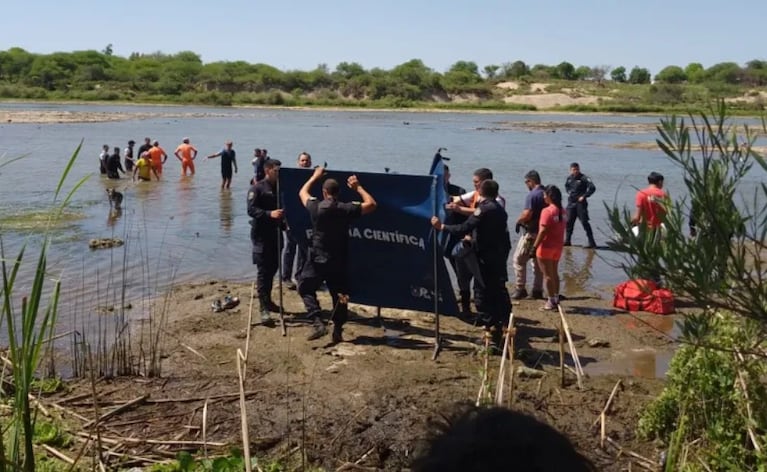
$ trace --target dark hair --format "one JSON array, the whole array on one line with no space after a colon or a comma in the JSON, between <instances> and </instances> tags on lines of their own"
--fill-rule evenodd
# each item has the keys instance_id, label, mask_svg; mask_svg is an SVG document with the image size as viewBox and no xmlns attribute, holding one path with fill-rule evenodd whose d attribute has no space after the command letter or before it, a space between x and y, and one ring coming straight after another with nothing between
<instances>
[{"instance_id":1,"label":"dark hair","mask_svg":"<svg viewBox=\"0 0 767 472\"><path fill-rule=\"evenodd\" d=\"M129 139L128 144L131 145L135 144L135 141L134 140L130 140Z\"/></svg>"},{"instance_id":2,"label":"dark hair","mask_svg":"<svg viewBox=\"0 0 767 472\"><path fill-rule=\"evenodd\" d=\"M264 162L263 166L265 170L274 168L275 167L280 167L282 162L276 159L269 159Z\"/></svg>"},{"instance_id":3,"label":"dark hair","mask_svg":"<svg viewBox=\"0 0 767 472\"><path fill-rule=\"evenodd\" d=\"M479 191L481 196L488 199L494 199L498 196L499 186L497 182L491 179L487 179L482 181L480 185Z\"/></svg>"},{"instance_id":4,"label":"dark hair","mask_svg":"<svg viewBox=\"0 0 767 472\"><path fill-rule=\"evenodd\" d=\"M661 174L653 171L648 175L647 179L649 184L657 185L663 182L665 177Z\"/></svg>"},{"instance_id":5,"label":"dark hair","mask_svg":"<svg viewBox=\"0 0 767 472\"><path fill-rule=\"evenodd\" d=\"M340 188L339 183L335 179L329 178L323 184L321 188L327 192L327 194L334 197L338 195Z\"/></svg>"},{"instance_id":6,"label":"dark hair","mask_svg":"<svg viewBox=\"0 0 767 472\"><path fill-rule=\"evenodd\" d=\"M486 180L493 179L493 174L491 170L486 168L479 168L474 171L473 175L478 177L482 180Z\"/></svg>"},{"instance_id":7,"label":"dark hair","mask_svg":"<svg viewBox=\"0 0 767 472\"><path fill-rule=\"evenodd\" d=\"M569 439L557 430L531 416L499 407L487 408L459 405L454 414L444 422L431 424L434 431L424 452L417 456L411 467L411 472L493 472L506 470L548 472L591 472L596 470L595 466L574 448Z\"/></svg>"},{"instance_id":8,"label":"dark hair","mask_svg":"<svg viewBox=\"0 0 767 472\"><path fill-rule=\"evenodd\" d=\"M537 184L541 184L541 179L539 173L535 170L531 170L523 177L527 180L530 180Z\"/></svg>"},{"instance_id":9,"label":"dark hair","mask_svg":"<svg viewBox=\"0 0 767 472\"><path fill-rule=\"evenodd\" d=\"M449 172L449 166L445 164L443 164L444 171Z\"/></svg>"},{"instance_id":10,"label":"dark hair","mask_svg":"<svg viewBox=\"0 0 767 472\"><path fill-rule=\"evenodd\" d=\"M570 164L570 168L578 168L579 170L579 164L577 162L573 162Z\"/></svg>"},{"instance_id":11,"label":"dark hair","mask_svg":"<svg viewBox=\"0 0 767 472\"><path fill-rule=\"evenodd\" d=\"M549 198L554 205L560 210L562 210L562 194L560 189L555 185L549 185L545 187L544 192Z\"/></svg>"}]
</instances>

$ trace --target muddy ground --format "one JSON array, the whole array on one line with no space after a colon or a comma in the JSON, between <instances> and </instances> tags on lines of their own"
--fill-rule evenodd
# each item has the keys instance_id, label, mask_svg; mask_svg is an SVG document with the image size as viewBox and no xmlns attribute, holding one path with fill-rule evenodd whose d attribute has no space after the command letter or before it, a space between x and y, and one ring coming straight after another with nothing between
<instances>
[{"instance_id":1,"label":"muddy ground","mask_svg":"<svg viewBox=\"0 0 767 472\"><path fill-rule=\"evenodd\" d=\"M456 401L476 402L485 358L475 343L482 330L455 318L441 317L441 329L446 343L436 361L432 361L434 321L431 314L382 309L382 329L374 308L352 305L351 319L344 332L344 342L331 347L329 336L310 342L305 339L310 330L297 292L284 290L287 336L282 338L279 327L252 326L244 386L252 455L285 461L300 470L302 453L307 463L330 470L404 470L423 445L429 422L453 410ZM573 293L563 302L581 362L587 374L582 391L569 371L564 386L559 385L559 344L554 337L559 318L553 313L539 311L540 300L523 300L514 305L517 332L514 367L525 366L546 372L540 379L515 376L511 408L533 415L568 435L579 449L605 471L637 470L637 459L608 445L600 447L599 428L593 426L618 379L622 381L606 419L606 433L618 446L655 461L660 457L659 445L638 440L634 432L640 411L662 389L662 376L674 346L672 342L674 317L616 312L611 309L612 293ZM216 281L174 287L170 296L161 378L96 379L100 415L123 403L147 395L147 399L104 420L100 427L102 441L114 441L113 468L121 460L124 466L140 462L135 457L162 459L174 456L179 449L202 450L203 412L207 397L205 433L211 455L225 453L229 446L242 445L236 349L245 349L251 285ZM89 381L78 381L48 400L61 406L74 426L96 415L92 401L82 397L93 389ZM211 303L227 294L241 298L240 306L217 314L211 311ZM494 387L501 356L490 357L490 382ZM588 342L597 338L609 342L609 347L590 347ZM330 304L328 295L320 294L325 308ZM565 364L574 365L568 353ZM259 320L254 306L254 322Z\"/></svg>"}]
</instances>

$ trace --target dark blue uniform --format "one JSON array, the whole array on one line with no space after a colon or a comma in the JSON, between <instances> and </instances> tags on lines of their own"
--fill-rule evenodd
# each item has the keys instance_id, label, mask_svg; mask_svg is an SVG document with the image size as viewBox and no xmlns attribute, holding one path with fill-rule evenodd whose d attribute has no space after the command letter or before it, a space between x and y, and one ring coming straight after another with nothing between
<instances>
[{"instance_id":1,"label":"dark blue uniform","mask_svg":"<svg viewBox=\"0 0 767 472\"><path fill-rule=\"evenodd\" d=\"M484 199L479 204L475 212L464 223L456 225L444 225L443 230L460 237L472 232L481 274L484 282L484 287L480 289L475 286L475 304L486 325L501 325L507 321L511 310L511 303L506 284L508 278L507 267L507 261L511 246L509 233L507 227L507 214L504 208L495 200Z\"/></svg>"},{"instance_id":2,"label":"dark blue uniform","mask_svg":"<svg viewBox=\"0 0 767 472\"><path fill-rule=\"evenodd\" d=\"M362 215L361 206L358 202L344 203L331 198L322 200L311 198L306 205L312 224L312 235L309 245L306 263L301 270L298 288L309 317L319 318L321 309L315 293L323 281L326 283L332 299L334 312L333 318L335 330L339 330L348 318L347 305L339 302L339 294L348 295L348 232L351 221Z\"/></svg>"},{"instance_id":3,"label":"dark blue uniform","mask_svg":"<svg viewBox=\"0 0 767 472\"><path fill-rule=\"evenodd\" d=\"M448 233L444 235L441 239L444 256L447 258L454 270L456 270L456 266L454 258L452 254L454 247L459 243L460 239ZM446 214L444 223L447 225L460 224L466 221L466 217L460 213L451 211L447 211ZM459 196L465 194L466 190L459 186L452 184L448 184L446 190L447 196Z\"/></svg>"},{"instance_id":4,"label":"dark blue uniform","mask_svg":"<svg viewBox=\"0 0 767 472\"><path fill-rule=\"evenodd\" d=\"M574 228L576 218L580 219L587 236L590 247L596 247L591 226L589 222L588 207L588 199L596 190L595 186L589 177L583 174L579 173L575 176L571 175L566 178L565 189L568 195L567 214L567 219L565 245L570 245L572 235ZM577 201L582 196L586 199L582 202Z\"/></svg>"},{"instance_id":5,"label":"dark blue uniform","mask_svg":"<svg viewBox=\"0 0 767 472\"><path fill-rule=\"evenodd\" d=\"M280 249L279 247L280 233L284 224L282 220L271 218L269 213L278 208L276 188L265 178L249 188L247 199L247 211L251 221L252 261L257 265L257 287L259 300L262 307L271 305L271 294L274 276L278 270Z\"/></svg>"}]
</instances>

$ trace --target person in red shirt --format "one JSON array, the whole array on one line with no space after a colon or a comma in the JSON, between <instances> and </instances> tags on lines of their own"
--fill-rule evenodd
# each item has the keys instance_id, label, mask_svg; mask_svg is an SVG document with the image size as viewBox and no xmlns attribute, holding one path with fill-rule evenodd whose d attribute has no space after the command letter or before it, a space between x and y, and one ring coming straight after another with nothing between
<instances>
[{"instance_id":1,"label":"person in red shirt","mask_svg":"<svg viewBox=\"0 0 767 472\"><path fill-rule=\"evenodd\" d=\"M548 293L548 301L540 308L545 311L557 310L559 302L559 296L560 282L558 272L558 264L563 251L567 217L567 212L562 206L562 196L561 191L556 185L548 185L544 191L544 201L546 205L541 212L538 233L535 239L534 244L537 259L542 271L546 288Z\"/></svg>"},{"instance_id":2,"label":"person in red shirt","mask_svg":"<svg viewBox=\"0 0 767 472\"><path fill-rule=\"evenodd\" d=\"M649 229L655 229L660 227L665 216L665 202L668 198L667 193L663 190L664 178L662 174L655 172L651 172L647 178L649 186L646 188L638 191L635 199L636 209L631 221L632 225L638 225L645 223Z\"/></svg>"}]
</instances>

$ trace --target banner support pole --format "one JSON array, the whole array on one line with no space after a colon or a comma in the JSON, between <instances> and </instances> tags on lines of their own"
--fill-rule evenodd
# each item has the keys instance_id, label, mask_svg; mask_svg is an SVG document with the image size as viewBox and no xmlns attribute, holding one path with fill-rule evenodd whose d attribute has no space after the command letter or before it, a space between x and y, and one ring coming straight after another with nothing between
<instances>
[{"instance_id":1,"label":"banner support pole","mask_svg":"<svg viewBox=\"0 0 767 472\"><path fill-rule=\"evenodd\" d=\"M435 332L434 337L434 349L432 357L433 362L437 359L441 349L440 320L439 310L438 271L438 233L434 228L432 231L433 236L432 240L433 250L433 266L434 288L433 294L434 299ZM438 216L436 194L436 189L435 187L434 198L434 215ZM432 186L436 187L438 179L436 177Z\"/></svg>"},{"instance_id":2,"label":"banner support pole","mask_svg":"<svg viewBox=\"0 0 767 472\"><path fill-rule=\"evenodd\" d=\"M278 284L279 298L279 319L281 330L281 334L283 337L287 335L285 321L284 322L283 295L283 286L282 277L283 265L282 261L283 241L283 237L282 224L280 224L277 229L278 237L278 247L277 251L278 263L278 276L279 280ZM277 208L281 209L280 187L279 182L279 176L276 184L277 204Z\"/></svg>"}]
</instances>

